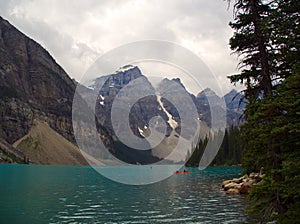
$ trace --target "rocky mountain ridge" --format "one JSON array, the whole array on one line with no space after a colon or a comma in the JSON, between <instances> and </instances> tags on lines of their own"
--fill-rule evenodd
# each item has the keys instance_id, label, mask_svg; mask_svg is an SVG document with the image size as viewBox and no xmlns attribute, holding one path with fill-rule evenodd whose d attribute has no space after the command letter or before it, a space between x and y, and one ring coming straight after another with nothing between
<instances>
[{"instance_id":1,"label":"rocky mountain ridge","mask_svg":"<svg viewBox=\"0 0 300 224\"><path fill-rule=\"evenodd\" d=\"M102 140L110 151L121 160L131 163L149 163L157 161L171 153L173 147L182 135L181 148L191 147L190 137L199 123L198 116L202 122L203 129L201 135L205 136L209 130L209 107L205 103L201 93L197 97L189 93L178 78L173 80L165 79L155 89L137 66L126 65L113 74L97 78L92 85L87 87L81 86L83 93L82 97L85 101L85 105L95 107L98 133ZM36 163L63 164L64 162L55 158L47 161L42 157L47 155L49 148L40 140L38 135L33 134L22 144L14 144L36 129L36 124L44 124L44 126L38 125L42 131L41 136L55 136L54 131L62 137L53 139L65 145L70 145L60 138L64 138L70 142L76 144L72 125L84 129L84 123L72 124L72 104L77 83L72 80L43 47L19 31L0 16L0 147L0 162L15 162L27 162L32 161ZM116 130L127 134L128 130L121 127L114 128L111 118L113 104L117 100L123 105L130 105L129 122L131 131L140 138L146 138L150 133L150 122L153 117L159 117L166 122L155 121L157 136L165 131L165 137L160 145L154 145L149 141L149 150L135 150L122 144L116 136ZM195 117L185 113L186 123L182 124L177 105L184 103L186 98L191 98L197 110ZM78 150L71 147L68 152L60 152L66 156L65 164L83 165L83 159L74 160L71 155L77 154ZM40 142L43 147L38 149L43 152L38 159L31 149L31 144L25 145L26 141L32 143ZM95 88L99 88L95 106L89 97ZM234 117L237 113L236 104L231 102L228 97L224 100L230 104L229 110L233 111ZM90 134L82 131L82 138L88 138ZM121 117L125 114L120 111L117 117ZM166 97L157 97L158 93ZM194 109L186 107L187 111ZM181 158L186 155L180 155Z\"/></svg>"},{"instance_id":2,"label":"rocky mountain ridge","mask_svg":"<svg viewBox=\"0 0 300 224\"><path fill-rule=\"evenodd\" d=\"M222 99L223 98L225 102L226 106L226 118L227 126L238 126L244 123L243 112L245 108L246 104L243 94L238 92L234 89L227 93L223 96L221 97L217 95L214 91L209 88L206 88L197 95L197 100L204 109L205 113L203 117L208 122L208 117L210 120L209 105L210 107L209 102L215 103L217 105Z\"/></svg>"},{"instance_id":3,"label":"rocky mountain ridge","mask_svg":"<svg viewBox=\"0 0 300 224\"><path fill-rule=\"evenodd\" d=\"M1 119L1 128L0 137L10 143L12 143L26 134L32 125L33 119L45 120L51 127L70 141L74 141L72 133L72 124L70 115L72 110L72 102L75 86L73 82L61 67L55 61L48 52L37 43L23 34L5 20L0 17L0 85L1 93L0 97Z\"/></svg>"},{"instance_id":4,"label":"rocky mountain ridge","mask_svg":"<svg viewBox=\"0 0 300 224\"><path fill-rule=\"evenodd\" d=\"M243 121L241 117L243 111L245 107L245 103L243 100L243 95L234 90L233 90L221 97L220 97L212 90L207 88L202 91L196 96L188 92L178 77L171 80L166 78L162 79L156 88L154 88L149 80L142 73L138 66L126 65L113 74L97 78L94 80L94 84L90 85L89 88L96 88L99 93L96 104L96 112L101 124L112 129L110 124L105 121L111 119L105 116L111 114L111 106L117 95L122 95L119 98L126 102L132 99L139 99L133 106L131 116L138 118L135 122L140 123L137 125L133 125L133 131L137 134L139 134L138 129L143 129L143 127L148 125L150 119L155 116L161 116L167 123L169 133L171 127L170 122L179 124L180 118L178 112L172 103L164 98L160 100L154 96L170 91L169 98L173 103L183 103L182 99L182 95L186 94L192 99L197 109L199 119L209 124L210 116L210 107L209 103L214 104L211 106L218 106L218 104L223 98L226 104L227 122L228 126L241 124ZM87 101L89 92L87 87L86 93L82 95ZM133 87L133 82L135 82L135 88L128 89L127 86L130 82ZM127 91L120 91L125 87L127 87ZM149 95L146 97L142 97L146 92ZM113 130L110 134L114 135ZM135 111L139 113L134 115ZM146 104L142 102L146 100Z\"/></svg>"},{"instance_id":5,"label":"rocky mountain ridge","mask_svg":"<svg viewBox=\"0 0 300 224\"><path fill-rule=\"evenodd\" d=\"M19 31L7 21L0 17L0 139L3 144L0 147L1 154L5 155L9 154L12 159L6 158L3 162L21 162L20 157L24 156L23 162L27 162L31 159L28 154L24 150L11 146L17 141L29 133L34 127L34 121L46 122L50 129L57 133L70 142L75 143L72 124L72 102L76 86L66 73L56 62L53 58L42 46ZM73 166L83 163L73 160ZM49 161L50 164L56 161ZM65 157L65 162L69 159Z\"/></svg>"},{"instance_id":6,"label":"rocky mountain ridge","mask_svg":"<svg viewBox=\"0 0 300 224\"><path fill-rule=\"evenodd\" d=\"M225 110L218 104L222 99L215 92L208 88L198 94L197 97L187 91L179 78L171 79L164 78L155 88L137 66L127 65L111 74L96 78L88 87L82 87L82 96L86 101L91 102L91 107L95 107L96 115L100 124L105 128L114 139L118 139L118 133L126 135L129 132L133 132L136 137L147 138L149 134L149 124L152 118L158 116L163 120L166 126L165 141L169 143L161 145L153 148L149 142L150 153L159 158L164 158L167 154L165 151L171 152L167 148L174 145L172 142L177 142L180 135L186 140L185 144L190 146L192 142L191 138L197 127L197 123L202 121L201 137L204 138L208 133L210 122L210 107L209 103L213 103L217 110ZM236 92L232 91L224 96L227 107L226 109L228 126L239 124L242 111L242 107L238 107L239 103L235 101L242 99L242 96ZM119 111L117 117L121 117L124 124L127 116L129 116L129 121L130 130L125 127L113 127L112 108L116 101L123 102L119 106ZM184 126L182 126L181 118L176 106L184 107L185 117L189 117L189 122L187 119ZM164 126L157 123L155 128L160 134L164 133ZM190 109L186 101L187 97L191 99L193 104ZM192 106L196 107L196 116L192 117ZM92 98L96 95L97 97L96 102L92 102ZM128 106L131 108L129 113L126 109Z\"/></svg>"}]
</instances>

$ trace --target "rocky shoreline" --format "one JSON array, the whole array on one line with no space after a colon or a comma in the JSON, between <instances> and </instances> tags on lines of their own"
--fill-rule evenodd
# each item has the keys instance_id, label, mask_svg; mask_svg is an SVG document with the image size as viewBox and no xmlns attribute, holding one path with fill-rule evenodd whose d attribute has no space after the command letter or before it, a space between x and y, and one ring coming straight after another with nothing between
<instances>
[{"instance_id":1,"label":"rocky shoreline","mask_svg":"<svg viewBox=\"0 0 300 224\"><path fill-rule=\"evenodd\" d=\"M226 192L226 194L248 194L250 193L253 186L260 184L263 179L264 175L260 173L250 173L252 174L248 175L247 174L239 178L234 178L230 180L227 180L223 181L222 186L222 190Z\"/></svg>"}]
</instances>

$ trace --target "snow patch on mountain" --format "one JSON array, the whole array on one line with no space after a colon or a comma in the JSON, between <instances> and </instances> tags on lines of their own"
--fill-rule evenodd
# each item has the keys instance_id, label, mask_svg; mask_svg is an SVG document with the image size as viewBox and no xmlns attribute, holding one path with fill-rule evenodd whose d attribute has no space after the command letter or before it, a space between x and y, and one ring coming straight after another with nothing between
<instances>
[{"instance_id":1,"label":"snow patch on mountain","mask_svg":"<svg viewBox=\"0 0 300 224\"><path fill-rule=\"evenodd\" d=\"M137 67L137 66L130 65L126 65L121 67L117 70L116 70L114 74L121 73L119 72L124 72L128 71Z\"/></svg>"},{"instance_id":2,"label":"snow patch on mountain","mask_svg":"<svg viewBox=\"0 0 300 224\"><path fill-rule=\"evenodd\" d=\"M172 129L175 129L177 127L177 123L173 118L173 117L165 108L161 100L161 96L157 96L157 100L160 106L160 107L164 112L166 114L168 118L168 122Z\"/></svg>"},{"instance_id":3,"label":"snow patch on mountain","mask_svg":"<svg viewBox=\"0 0 300 224\"><path fill-rule=\"evenodd\" d=\"M140 128L138 127L139 132L141 136L145 137L144 131Z\"/></svg>"}]
</instances>

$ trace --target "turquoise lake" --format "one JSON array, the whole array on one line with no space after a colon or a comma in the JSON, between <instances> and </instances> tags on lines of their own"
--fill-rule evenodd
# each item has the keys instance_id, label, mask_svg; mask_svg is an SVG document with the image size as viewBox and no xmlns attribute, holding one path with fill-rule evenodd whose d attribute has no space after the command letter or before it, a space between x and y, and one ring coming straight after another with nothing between
<instances>
[{"instance_id":1,"label":"turquoise lake","mask_svg":"<svg viewBox=\"0 0 300 224\"><path fill-rule=\"evenodd\" d=\"M220 190L220 185L223 180L239 176L242 168L236 167L210 167L202 171L197 168L187 168L191 173L187 175L174 175L165 180L153 184L133 186L117 183L103 177L91 167L24 165L0 165L0 223L121 223L249 223L249 217L244 213L247 203L243 195L227 195ZM147 172L144 166L139 166L140 172Z\"/></svg>"}]
</instances>

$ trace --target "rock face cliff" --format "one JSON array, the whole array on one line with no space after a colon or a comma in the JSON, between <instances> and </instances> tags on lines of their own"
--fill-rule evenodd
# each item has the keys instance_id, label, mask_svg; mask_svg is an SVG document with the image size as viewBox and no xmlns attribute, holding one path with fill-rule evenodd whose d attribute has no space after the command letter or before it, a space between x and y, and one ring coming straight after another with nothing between
<instances>
[{"instance_id":1,"label":"rock face cliff","mask_svg":"<svg viewBox=\"0 0 300 224\"><path fill-rule=\"evenodd\" d=\"M36 119L47 122L50 127L69 140L74 142L71 117L73 95L75 90L75 84L45 49L33 40L29 38L15 28L7 21L0 17L0 120L1 122L0 137L9 143L12 143L27 134L31 127L34 119Z\"/></svg>"},{"instance_id":2,"label":"rock face cliff","mask_svg":"<svg viewBox=\"0 0 300 224\"><path fill-rule=\"evenodd\" d=\"M14 148L12 144L30 132L34 127L35 121L43 122L48 125L50 129L57 133L70 142L75 143L72 126L72 102L75 89L75 84L61 67L55 61L52 57L42 46L19 31L7 21L0 17L0 139L2 143L0 150L5 157L1 162L23 162L43 163L44 160L37 160L25 150L18 148ZM76 165L85 164L83 157L76 150L74 152L77 159L66 158L66 164L71 164ZM53 164L64 164L63 158L59 163L55 160L50 160L46 163ZM42 150L52 150L45 146ZM46 156L47 152L45 155L40 154L40 157ZM47 137L47 133L43 133ZM8 154L12 159L10 160Z\"/></svg>"},{"instance_id":3,"label":"rock face cliff","mask_svg":"<svg viewBox=\"0 0 300 224\"><path fill-rule=\"evenodd\" d=\"M99 96L96 103L96 114L102 125L107 128L113 137L115 134L112 125L110 116L113 103L116 99L123 104L121 105L129 105L133 103L129 116L130 126L132 130L137 136L141 136L140 130L147 126L151 118L155 116L160 116L167 119L166 115L163 111L159 110L160 106L155 95L155 89L145 76L141 72L139 68L135 66L127 65L118 70L113 74L95 79L95 86L100 87ZM121 111L117 114L122 116Z\"/></svg>"}]
</instances>

